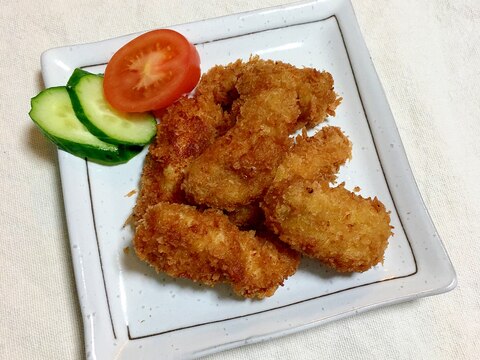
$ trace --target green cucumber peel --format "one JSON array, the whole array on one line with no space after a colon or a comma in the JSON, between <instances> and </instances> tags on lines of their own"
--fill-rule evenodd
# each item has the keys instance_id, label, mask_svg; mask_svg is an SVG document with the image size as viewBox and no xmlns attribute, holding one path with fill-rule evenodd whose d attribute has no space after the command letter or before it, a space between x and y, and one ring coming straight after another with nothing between
<instances>
[{"instance_id":1,"label":"green cucumber peel","mask_svg":"<svg viewBox=\"0 0 480 360\"><path fill-rule=\"evenodd\" d=\"M66 87L60 86L46 89L41 92L31 100L31 108L29 115L34 123L36 124L44 135L61 149L81 158L85 158L99 163L111 165L123 163L129 160L136 155L143 149L139 146L117 145L104 142L99 139L90 133L86 127L78 120L74 113Z\"/></svg>"},{"instance_id":2,"label":"green cucumber peel","mask_svg":"<svg viewBox=\"0 0 480 360\"><path fill-rule=\"evenodd\" d=\"M156 121L152 114L148 113L127 113L121 112L115 109L108 103L103 94L103 76L90 73L81 69L76 68L66 85L70 96L73 108L79 120L86 126L89 131L103 141L114 144L139 145L146 145L152 140L156 133Z\"/></svg>"}]
</instances>

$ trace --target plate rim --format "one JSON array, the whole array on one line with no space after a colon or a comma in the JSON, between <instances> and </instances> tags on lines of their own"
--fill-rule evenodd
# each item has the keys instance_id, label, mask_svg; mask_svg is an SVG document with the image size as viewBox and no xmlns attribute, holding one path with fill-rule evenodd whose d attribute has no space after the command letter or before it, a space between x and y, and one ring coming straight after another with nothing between
<instances>
[{"instance_id":1,"label":"plate rim","mask_svg":"<svg viewBox=\"0 0 480 360\"><path fill-rule=\"evenodd\" d=\"M443 264L443 283L436 286L394 298L372 303L288 329L277 329L273 332L230 343L221 343L211 347L191 350L181 356L202 356L241 345L285 335L368 310L425 296L434 295L452 290L457 284L455 271L442 241L437 232L422 198L412 172L384 91L362 36L350 0L318 0L298 2L291 4L246 12L168 27L180 31L189 26L207 26L214 27L222 21L238 21L243 16L253 18L276 14L277 18L296 12L301 20L321 21L327 18L318 15L329 13L335 18L339 27L368 123L371 125L367 113L373 105L365 104L362 96L365 92L364 83L369 82L368 88L376 88L376 103L382 103L382 111L390 123L389 136L398 140L396 157L399 158L408 182L408 189L418 202L417 211L433 230L436 238L435 247L444 255ZM121 339L121 334L115 334L115 327L111 318L111 327L114 335L122 344L117 348L104 348L98 337L99 332L106 331L105 321L95 320L95 311L99 306L94 302L102 296L97 284L86 278L84 262L74 229L77 228L78 214L92 206L91 200L72 210L69 191L72 187L72 177L88 186L88 165L86 161L74 157L59 150L58 154L61 178L74 271L84 324L85 342L87 357L95 358L107 353L120 355L122 351L131 347L129 342L148 341L145 337ZM41 56L42 74L47 87L66 83L58 71L63 70L64 74L76 67L91 66L105 63L97 60L105 57L108 52L133 38L142 32L127 35L91 43L59 47L47 50ZM275 23L268 26L260 26L255 25L238 32L237 36L252 33L255 27L265 31L275 28ZM426 265L422 263L414 275L412 282L424 281ZM87 48L94 54L88 58L77 57L74 61L71 53L84 52ZM278 23L279 27L293 26L309 22L291 20L284 23ZM389 156L376 150L382 167L389 162ZM317 9L308 15L301 14L299 10L308 8ZM377 147L378 133L371 129L373 138ZM395 207L400 200L390 191ZM110 312L106 290L105 279L103 279L107 307ZM362 69L363 74L355 74L355 69ZM387 187L393 180L386 178ZM101 268L101 254L98 253L99 263ZM366 284L367 288L379 284ZM202 41L192 41L198 45Z\"/></svg>"}]
</instances>

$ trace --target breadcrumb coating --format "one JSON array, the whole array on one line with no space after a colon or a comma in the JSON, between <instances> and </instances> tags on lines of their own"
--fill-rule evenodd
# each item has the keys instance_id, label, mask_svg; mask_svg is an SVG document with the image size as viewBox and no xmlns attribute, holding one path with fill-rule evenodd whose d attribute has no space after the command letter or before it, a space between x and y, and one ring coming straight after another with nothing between
<instances>
[{"instance_id":1,"label":"breadcrumb coating","mask_svg":"<svg viewBox=\"0 0 480 360\"><path fill-rule=\"evenodd\" d=\"M185 177L182 188L190 199L195 203L221 209L232 210L238 207L250 204L261 197L272 181L276 170L286 152L290 148L292 141L289 136L288 126L294 123L298 117L299 111L295 97L287 91L280 89L276 89L262 92L255 96L249 97L242 106L235 126L205 149L203 153L192 162Z\"/></svg>"},{"instance_id":2,"label":"breadcrumb coating","mask_svg":"<svg viewBox=\"0 0 480 360\"><path fill-rule=\"evenodd\" d=\"M291 146L290 134L304 126L312 127L325 120L328 115L334 115L334 111L340 101L333 89L333 77L328 73L309 68L299 69L289 64L252 57L248 63L235 62L227 80L212 91L212 86L199 85L199 94L213 92L215 99L224 105L233 99L231 111L236 117L235 125L224 135L211 144L201 155L192 162L182 186L191 201L197 204L233 211L237 208L253 203L262 197L275 175L276 169ZM216 79L220 79L224 68L216 66L213 70Z\"/></svg>"},{"instance_id":3,"label":"breadcrumb coating","mask_svg":"<svg viewBox=\"0 0 480 360\"><path fill-rule=\"evenodd\" d=\"M350 141L338 127L327 126L324 127L311 137L307 137L306 132L296 137L294 146L286 155L284 159L277 169L272 186L283 180L299 177L304 179L334 181L341 166L351 159L352 145Z\"/></svg>"},{"instance_id":4,"label":"breadcrumb coating","mask_svg":"<svg viewBox=\"0 0 480 360\"><path fill-rule=\"evenodd\" d=\"M191 206L182 204L171 204L162 202L148 208L137 227L134 239L134 247L139 258L146 261L156 269L172 276L190 279L211 286L223 282L229 283L239 296L263 298L271 296L287 277L295 273L300 259L298 254L285 245L272 239L255 235L255 231L241 231L229 221L227 216L219 211L210 209L202 212Z\"/></svg>"},{"instance_id":5,"label":"breadcrumb coating","mask_svg":"<svg viewBox=\"0 0 480 360\"><path fill-rule=\"evenodd\" d=\"M342 186L330 188L328 183L301 179L290 181L282 181L265 196L262 207L265 212L267 226L279 235L280 239L302 253L316 259L340 272L362 272L383 261L384 252L388 244L388 239L391 234L390 217L383 204L376 198L364 198L349 191Z\"/></svg>"}]
</instances>

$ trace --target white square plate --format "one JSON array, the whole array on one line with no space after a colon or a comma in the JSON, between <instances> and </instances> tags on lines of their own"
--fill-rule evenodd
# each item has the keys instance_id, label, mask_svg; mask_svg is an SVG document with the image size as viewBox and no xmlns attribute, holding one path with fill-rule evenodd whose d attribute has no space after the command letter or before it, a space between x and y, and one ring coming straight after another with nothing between
<instances>
[{"instance_id":1,"label":"white square plate","mask_svg":"<svg viewBox=\"0 0 480 360\"><path fill-rule=\"evenodd\" d=\"M248 59L251 54L331 72L335 80L335 89L344 99L336 115L327 123L340 126L353 142L353 159L341 171L339 178L350 190L359 185L363 196L378 196L390 211L395 233L386 252L384 263L362 274L339 275L308 259L303 259L299 270L273 297L263 300L242 300L232 294L226 285L212 289L159 274L137 259L133 252L123 252L131 244L132 230L123 226L135 203L135 196L127 196L131 190L137 189L146 150L127 164L109 167L83 160L62 151L58 152L71 247L85 330L87 357L102 359L141 359L167 358L190 358L287 334L380 306L452 290L456 283L455 272L424 206L411 172L390 110L361 35L350 3L346 0L322 0L252 12L172 27L183 34L196 45L201 57L203 72L216 64L225 64L239 58ZM75 67L101 73L115 50L139 34L132 34L114 39L88 44L51 49L42 54L42 71L46 87L65 85Z\"/></svg>"}]
</instances>

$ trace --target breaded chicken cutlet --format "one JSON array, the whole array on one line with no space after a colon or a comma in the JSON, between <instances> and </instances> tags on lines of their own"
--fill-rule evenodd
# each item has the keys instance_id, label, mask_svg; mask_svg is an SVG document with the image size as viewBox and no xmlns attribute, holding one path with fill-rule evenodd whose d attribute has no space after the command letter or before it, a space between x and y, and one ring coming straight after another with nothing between
<instances>
[{"instance_id":1,"label":"breaded chicken cutlet","mask_svg":"<svg viewBox=\"0 0 480 360\"><path fill-rule=\"evenodd\" d=\"M144 166L140 183L140 191L134 211L134 219L140 219L148 207L162 201L177 203L185 202L184 192L180 187L183 181L186 169L190 166L191 162L203 152L207 146L233 126L236 120L234 116L230 116L230 108L236 96L231 97L230 94L244 65L240 60L227 66L217 66L211 69L208 73L203 75L197 87L197 95L191 98L183 97L162 111L156 114L160 121L157 127L157 134L149 149Z\"/></svg>"},{"instance_id":2,"label":"breaded chicken cutlet","mask_svg":"<svg viewBox=\"0 0 480 360\"><path fill-rule=\"evenodd\" d=\"M275 175L274 179L270 187L274 187L278 183L286 179L291 179L299 177L304 179L321 180L332 182L336 179L336 175L342 165L351 159L352 145L350 141L338 127L330 126L326 126L319 130L315 135L308 137L305 131L300 135L295 138L295 144L287 153L277 169Z\"/></svg>"},{"instance_id":3,"label":"breaded chicken cutlet","mask_svg":"<svg viewBox=\"0 0 480 360\"><path fill-rule=\"evenodd\" d=\"M332 189L329 184L334 181L341 165L351 158L351 143L338 127L324 127L312 137L299 136L295 145L286 156L278 168L275 178L261 204L266 219L265 224L278 235L280 239L302 253L316 259L340 272L362 272L381 262L391 234L390 217L384 206L377 198L366 199L347 190L341 185Z\"/></svg>"},{"instance_id":4,"label":"breaded chicken cutlet","mask_svg":"<svg viewBox=\"0 0 480 360\"><path fill-rule=\"evenodd\" d=\"M248 205L260 198L273 179L276 169L293 142L289 135L289 127L293 127L300 113L294 93L280 89L272 89L247 98L242 106L235 126L205 149L203 153L194 160L187 171L182 188L194 203L231 211L238 207Z\"/></svg>"},{"instance_id":5,"label":"breaded chicken cutlet","mask_svg":"<svg viewBox=\"0 0 480 360\"><path fill-rule=\"evenodd\" d=\"M162 202L148 208L137 227L134 240L135 249L138 256L153 266L157 271L161 271L175 277L186 278L212 286L218 283L229 283L239 296L263 298L272 295L288 276L295 274L301 256L283 243L255 235L255 231L240 231L224 214L217 210L206 210L202 212L191 206L180 204L170 204Z\"/></svg>"},{"instance_id":6,"label":"breaded chicken cutlet","mask_svg":"<svg viewBox=\"0 0 480 360\"><path fill-rule=\"evenodd\" d=\"M388 239L391 234L390 217L383 204L377 199L364 198L349 191L342 186L331 188L328 183L302 179L297 179L291 181L285 180L281 182L265 196L262 207L265 212L267 226L279 235L280 239L305 255L318 259L324 264L331 267L340 272L362 272L383 261L384 252L388 244Z\"/></svg>"},{"instance_id":7,"label":"breaded chicken cutlet","mask_svg":"<svg viewBox=\"0 0 480 360\"><path fill-rule=\"evenodd\" d=\"M150 146L143 169L141 180L140 193L134 211L135 218L138 219L142 217L148 206L153 205L161 201L180 203L184 201L184 194L180 187L187 169L192 161L198 156L219 136L229 127L229 119L225 118L221 106L203 98L182 98L165 110L157 127L157 134L154 141Z\"/></svg>"}]
</instances>

